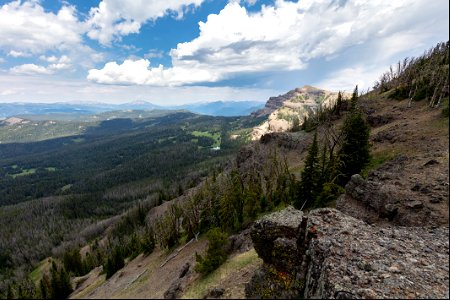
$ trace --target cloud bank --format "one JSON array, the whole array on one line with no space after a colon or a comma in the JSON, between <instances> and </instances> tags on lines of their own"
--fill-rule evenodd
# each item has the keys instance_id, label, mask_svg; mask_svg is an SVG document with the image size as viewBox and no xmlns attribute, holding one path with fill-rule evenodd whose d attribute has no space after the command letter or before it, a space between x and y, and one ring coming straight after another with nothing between
<instances>
[{"instance_id":1,"label":"cloud bank","mask_svg":"<svg viewBox=\"0 0 450 300\"><path fill-rule=\"evenodd\" d=\"M354 0L334 1L321 1L305 0L294 2L279 0L272 6L263 6L261 12L251 13L237 2L231 2L218 14L210 14L206 22L199 22L200 33L198 37L188 42L178 44L171 52L172 66L168 68L161 66L152 67L148 59L126 60L121 63L109 62L102 68L89 70L87 79L93 82L108 84L128 84L164 86L174 86L217 82L246 74L301 70L307 67L310 60L321 58L332 58L347 48L375 41L374 56L389 58L399 52L416 47L425 39L431 35L440 33L442 29L435 25L436 13L443 14L442 19L446 20L442 5L449 2L439 1L414 1L410 0L388 1L383 0L363 1Z\"/></svg>"}]
</instances>

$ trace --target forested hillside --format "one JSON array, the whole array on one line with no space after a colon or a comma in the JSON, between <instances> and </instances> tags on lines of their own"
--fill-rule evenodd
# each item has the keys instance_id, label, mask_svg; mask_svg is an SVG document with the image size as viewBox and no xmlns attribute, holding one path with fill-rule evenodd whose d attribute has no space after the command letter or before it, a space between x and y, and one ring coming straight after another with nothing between
<instances>
[{"instance_id":1,"label":"forested hillside","mask_svg":"<svg viewBox=\"0 0 450 300\"><path fill-rule=\"evenodd\" d=\"M448 56L449 42L437 45L421 57L407 60L383 75L372 91L361 94L356 86L351 97L339 92L333 105L318 108L288 132L267 133L257 141L248 141L252 127L261 123L262 119L202 117L181 112L150 121L112 120L78 138L84 140L76 142L60 139L25 145L15 144L1 146L1 191L4 206L0 208L2 279L2 291L5 297L153 297L175 298L194 294L200 297L244 295L242 283L237 293L233 284L243 277L259 276L266 271L271 281L264 297L280 296L277 290L304 291L304 283L288 272L278 272L275 253L287 254L280 259L295 264L297 258L281 250L304 246L282 238L267 249L260 247L275 268L256 269L262 264L251 251L250 231L255 220L291 205L305 213L316 208L341 206L342 210L375 226L448 226ZM230 264L240 261L244 252L249 255L244 267L230 270ZM220 277L217 272L224 275L224 290L218 291L214 278ZM318 230L297 220L312 237ZM25 220L35 226L28 232ZM361 270L374 271L362 264ZM41 185L44 179L53 184ZM264 239L253 235L252 240ZM268 235L279 233L276 229Z\"/></svg>"},{"instance_id":2,"label":"forested hillside","mask_svg":"<svg viewBox=\"0 0 450 300\"><path fill-rule=\"evenodd\" d=\"M198 184L206 174L222 169L228 159L247 138L254 120L237 117L210 117L175 111L171 112L133 112L134 119L117 118L90 125L84 133L67 137L28 143L14 143L0 144L0 249L2 291L13 278L24 278L34 264L49 255L63 253L68 246L82 244L96 237L117 220L117 216L139 202L148 209L180 195L186 190ZM59 123L54 125L64 127L66 123Z\"/></svg>"}]
</instances>

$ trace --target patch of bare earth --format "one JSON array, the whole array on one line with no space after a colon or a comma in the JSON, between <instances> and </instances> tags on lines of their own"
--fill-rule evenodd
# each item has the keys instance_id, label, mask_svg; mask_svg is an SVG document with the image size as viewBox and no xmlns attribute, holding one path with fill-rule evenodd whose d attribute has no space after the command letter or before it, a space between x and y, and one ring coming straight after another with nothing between
<instances>
[{"instance_id":1,"label":"patch of bare earth","mask_svg":"<svg viewBox=\"0 0 450 300\"><path fill-rule=\"evenodd\" d=\"M119 271L106 281L92 288L92 285L98 283L98 278L106 275L100 275L98 271L89 273L92 278L86 279L86 284L81 285L72 295L72 298L79 298L99 299L106 298L141 299L164 298L164 293L178 276L184 265L189 262L193 265L195 261L195 252L203 252L207 242L198 240L191 243L178 252L176 256L166 262L167 258L177 252L169 253L165 250L157 249L149 256L140 255L135 259L127 263L125 267ZM87 293L82 291L87 289L91 290Z\"/></svg>"},{"instance_id":2,"label":"patch of bare earth","mask_svg":"<svg viewBox=\"0 0 450 300\"><path fill-rule=\"evenodd\" d=\"M361 100L361 106L369 114L368 119L372 121L371 140L372 145L371 152L374 157L387 157L386 161L377 168L369 173L368 180L378 183L381 188L390 191L391 198L386 201L398 208L398 218L393 220L397 225L412 226L443 225L448 227L449 195L449 138L448 119L441 117L441 109L429 108L425 101L415 102L409 108L407 100L401 101L389 100L381 98L370 98Z\"/></svg>"}]
</instances>

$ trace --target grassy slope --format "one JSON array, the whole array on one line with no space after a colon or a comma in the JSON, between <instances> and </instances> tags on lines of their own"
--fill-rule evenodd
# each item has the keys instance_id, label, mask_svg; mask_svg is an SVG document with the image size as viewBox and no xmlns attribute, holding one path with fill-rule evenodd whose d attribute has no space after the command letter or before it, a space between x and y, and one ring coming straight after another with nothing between
<instances>
[{"instance_id":1,"label":"grassy slope","mask_svg":"<svg viewBox=\"0 0 450 300\"><path fill-rule=\"evenodd\" d=\"M256 269L262 264L262 260L258 256L255 250L251 250L231 257L225 263L212 273L203 278L199 278L191 283L189 287L182 297L184 299L201 299L207 295L208 291L214 288L225 288L224 298L239 299L245 298L245 285L250 279Z\"/></svg>"}]
</instances>

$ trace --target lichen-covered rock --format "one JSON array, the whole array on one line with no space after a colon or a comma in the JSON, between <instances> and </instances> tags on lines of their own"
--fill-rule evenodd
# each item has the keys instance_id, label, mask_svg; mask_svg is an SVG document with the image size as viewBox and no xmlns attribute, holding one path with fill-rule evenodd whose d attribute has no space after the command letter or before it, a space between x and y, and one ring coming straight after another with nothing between
<instances>
[{"instance_id":1,"label":"lichen-covered rock","mask_svg":"<svg viewBox=\"0 0 450 300\"><path fill-rule=\"evenodd\" d=\"M263 260L265 264L261 270L255 274L251 281L246 288L246 296L250 298L292 298L297 296L301 289L297 280L298 274L302 273L302 257L299 253L299 238L302 234L302 222L305 222L302 212L290 206L282 211L271 214L264 217L253 225L251 235L255 250Z\"/></svg>"},{"instance_id":2,"label":"lichen-covered rock","mask_svg":"<svg viewBox=\"0 0 450 300\"><path fill-rule=\"evenodd\" d=\"M291 207L289 207L282 211L271 214L264 217L259 221L254 224L251 232L251 236L255 250L265 263L277 265L281 269L286 269L286 265L289 265L288 261L292 261L296 256L296 245L299 226L302 221L303 212L302 212Z\"/></svg>"},{"instance_id":3,"label":"lichen-covered rock","mask_svg":"<svg viewBox=\"0 0 450 300\"><path fill-rule=\"evenodd\" d=\"M383 228L371 225L347 215L335 209L323 209L313 210L307 217L290 209L265 217L264 221L257 222L254 230L258 232L257 243L265 239L262 228L270 228L267 239L272 241L272 248L279 243L283 249L290 249L288 254L277 256L281 253L261 251L261 244L257 254L263 253L265 263L262 269L257 272L246 288L246 295L251 298L333 298L340 299L363 298L449 298L449 254L448 228L398 227L387 227ZM296 246L292 244L292 238L287 238L283 230L289 227L287 236L291 237L293 231L297 231ZM297 258L292 260L292 253L297 253ZM278 229L276 220L280 220Z\"/></svg>"}]
</instances>

